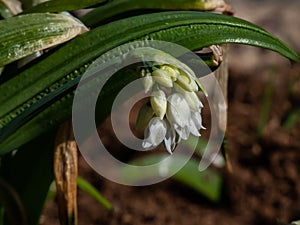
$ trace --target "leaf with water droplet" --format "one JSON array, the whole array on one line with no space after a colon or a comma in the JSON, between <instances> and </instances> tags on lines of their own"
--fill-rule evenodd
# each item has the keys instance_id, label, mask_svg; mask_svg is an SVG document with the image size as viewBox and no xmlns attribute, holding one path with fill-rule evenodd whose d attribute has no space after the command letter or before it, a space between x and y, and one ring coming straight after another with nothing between
<instances>
[{"instance_id":1,"label":"leaf with water droplet","mask_svg":"<svg viewBox=\"0 0 300 225\"><path fill-rule=\"evenodd\" d=\"M73 17L68 15L61 14L37 13L36 14L22 15L5 19L0 21L0 67L38 51L63 43L88 30L80 21Z\"/></svg>"}]
</instances>

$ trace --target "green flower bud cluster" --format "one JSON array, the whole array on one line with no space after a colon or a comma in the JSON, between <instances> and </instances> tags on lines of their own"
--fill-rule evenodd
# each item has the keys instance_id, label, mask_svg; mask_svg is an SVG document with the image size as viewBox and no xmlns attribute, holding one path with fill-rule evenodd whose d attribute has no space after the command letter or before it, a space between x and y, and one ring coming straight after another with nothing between
<instances>
[{"instance_id":1,"label":"green flower bud cluster","mask_svg":"<svg viewBox=\"0 0 300 225\"><path fill-rule=\"evenodd\" d=\"M143 80L144 88L146 93L150 91L151 89L156 83L162 86L167 88L171 88L176 84L180 86L187 91L194 92L198 92L200 87L199 86L199 82L196 77L189 74L171 65L163 65L158 68L154 68L152 72L145 72L145 70L142 70L141 74L144 78Z\"/></svg>"}]
</instances>

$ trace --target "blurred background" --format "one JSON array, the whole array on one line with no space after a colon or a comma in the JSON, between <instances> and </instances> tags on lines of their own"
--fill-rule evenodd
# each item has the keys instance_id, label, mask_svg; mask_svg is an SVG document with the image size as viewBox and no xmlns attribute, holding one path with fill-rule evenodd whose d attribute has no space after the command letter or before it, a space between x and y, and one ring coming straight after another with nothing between
<instances>
[{"instance_id":1,"label":"blurred background","mask_svg":"<svg viewBox=\"0 0 300 225\"><path fill-rule=\"evenodd\" d=\"M299 43L300 33L298 27L300 27L300 18L299 13L300 5L300 1L296 0L289 0L285 1L275 0L245 0L241 1L237 0L226 0L235 10L235 16L244 19L260 26L267 30L285 42L291 47L298 52L300 51L300 41ZM248 71L254 70L255 68L260 67L266 68L266 64L272 66L276 65L279 67L288 63L287 61L275 53L241 45L239 46L231 46L230 57L229 63L231 67ZM237 53L239 57L235 57Z\"/></svg>"}]
</instances>

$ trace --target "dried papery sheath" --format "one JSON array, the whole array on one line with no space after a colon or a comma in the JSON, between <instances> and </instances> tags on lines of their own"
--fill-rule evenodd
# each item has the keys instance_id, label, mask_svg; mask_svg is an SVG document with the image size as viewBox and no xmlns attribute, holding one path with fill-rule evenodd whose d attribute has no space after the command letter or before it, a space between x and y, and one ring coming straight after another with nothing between
<instances>
[{"instance_id":1,"label":"dried papery sheath","mask_svg":"<svg viewBox=\"0 0 300 225\"><path fill-rule=\"evenodd\" d=\"M68 224L77 225L77 182L78 170L77 147L72 128L71 121L67 121L60 126L57 135L55 142L54 157L54 173L57 192L57 199L58 203L59 213L61 224Z\"/></svg>"},{"instance_id":2,"label":"dried papery sheath","mask_svg":"<svg viewBox=\"0 0 300 225\"><path fill-rule=\"evenodd\" d=\"M11 15L16 15L22 12L22 5L20 1L16 0L2 0L1 2L6 6L9 11L10 11Z\"/></svg>"},{"instance_id":3,"label":"dried papery sheath","mask_svg":"<svg viewBox=\"0 0 300 225\"><path fill-rule=\"evenodd\" d=\"M88 30L79 20L69 15L44 13L38 13L34 14L22 15L5 19L0 21L0 66L2 66L31 54L37 51L45 49L63 43Z\"/></svg>"}]
</instances>

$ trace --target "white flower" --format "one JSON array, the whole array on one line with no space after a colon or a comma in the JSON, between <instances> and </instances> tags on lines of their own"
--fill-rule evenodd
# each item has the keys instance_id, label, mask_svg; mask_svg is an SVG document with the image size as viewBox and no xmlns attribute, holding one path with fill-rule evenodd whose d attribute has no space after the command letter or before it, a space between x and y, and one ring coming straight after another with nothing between
<instances>
[{"instance_id":1,"label":"white flower","mask_svg":"<svg viewBox=\"0 0 300 225\"><path fill-rule=\"evenodd\" d=\"M171 125L175 130L181 139L186 140L187 140L191 132L194 136L201 136L199 132L200 129L204 129L203 125L202 127L201 108L198 108L198 110L195 110L191 109L189 105L185 99L181 94L176 93L169 96L168 101L167 111L166 115L168 120Z\"/></svg>"},{"instance_id":2,"label":"white flower","mask_svg":"<svg viewBox=\"0 0 300 225\"><path fill-rule=\"evenodd\" d=\"M145 138L143 142L143 148L147 149L154 148L164 141L165 148L171 155L177 144L181 139L186 140L188 139L190 134L200 137L199 129L206 129L202 126L201 109L199 107L197 111L192 109L191 109L189 105L185 99L182 95L178 93L174 93L168 97L167 110L166 115L166 119L162 119L158 117L155 117L151 119L146 129L144 134ZM156 93L159 97L161 95L165 96L164 92L157 91Z\"/></svg>"},{"instance_id":3,"label":"white flower","mask_svg":"<svg viewBox=\"0 0 300 225\"><path fill-rule=\"evenodd\" d=\"M164 142L165 149L171 154L172 154L176 146L182 139L187 140L190 134L198 137L201 136L199 130L205 129L202 125L201 110L203 105L196 93L201 90L206 94L200 82L197 78L193 71L184 64L179 63L180 67L176 64L166 64L158 66L156 65L140 71L143 78L144 89L146 93L151 90L153 86L155 87L150 98L151 107L154 113L155 117L152 118L144 132L144 139L141 146L145 149L152 149Z\"/></svg>"},{"instance_id":4,"label":"white flower","mask_svg":"<svg viewBox=\"0 0 300 225\"><path fill-rule=\"evenodd\" d=\"M155 117L150 120L150 121L147 128L145 129L144 136L145 138L142 143L142 147L145 149L149 149L157 147L159 144L163 142L166 136L167 132L167 126L165 121L157 117Z\"/></svg>"},{"instance_id":5,"label":"white flower","mask_svg":"<svg viewBox=\"0 0 300 225\"><path fill-rule=\"evenodd\" d=\"M175 129L168 123L170 122L166 122L167 126L167 131L164 141L165 147L167 151L171 154L172 154L174 149L175 149L177 143L176 140L176 134Z\"/></svg>"},{"instance_id":6,"label":"white flower","mask_svg":"<svg viewBox=\"0 0 300 225\"><path fill-rule=\"evenodd\" d=\"M203 106L202 102L200 100L195 92L193 92L187 91L177 84L175 82L174 86L176 91L181 94L188 103L191 108L196 111L200 110Z\"/></svg>"},{"instance_id":7,"label":"white flower","mask_svg":"<svg viewBox=\"0 0 300 225\"><path fill-rule=\"evenodd\" d=\"M167 107L167 101L165 93L161 90L158 90L153 92L151 98L150 96L150 100L152 108L156 115L157 116L162 120L165 115Z\"/></svg>"},{"instance_id":8,"label":"white flower","mask_svg":"<svg viewBox=\"0 0 300 225\"><path fill-rule=\"evenodd\" d=\"M194 134L193 135L198 137L202 135L199 133L199 129L197 129L197 127L193 119L192 120L192 116L191 119L189 121L189 126L188 126L190 133Z\"/></svg>"},{"instance_id":9,"label":"white flower","mask_svg":"<svg viewBox=\"0 0 300 225\"><path fill-rule=\"evenodd\" d=\"M171 124L175 124L181 127L183 127L187 125L191 115L190 112L190 108L188 104L181 94L175 93L168 97L167 116L167 118Z\"/></svg>"},{"instance_id":10,"label":"white flower","mask_svg":"<svg viewBox=\"0 0 300 225\"><path fill-rule=\"evenodd\" d=\"M189 136L191 129L190 129L192 125L191 118L191 111L189 106L185 99L184 99L182 95L175 93L168 97L168 102L167 111L166 115L168 120L171 125L176 131L180 138L187 140ZM194 131L193 127L192 128Z\"/></svg>"},{"instance_id":11,"label":"white flower","mask_svg":"<svg viewBox=\"0 0 300 225\"><path fill-rule=\"evenodd\" d=\"M201 113L200 109L199 111L193 111L192 109L191 114L191 118L195 125L197 129L198 130L202 129L206 129L202 124L202 120Z\"/></svg>"}]
</instances>

